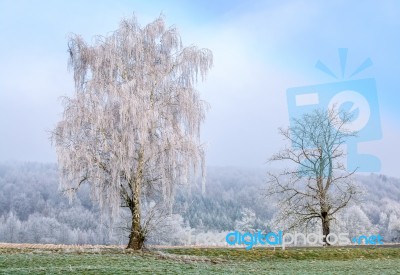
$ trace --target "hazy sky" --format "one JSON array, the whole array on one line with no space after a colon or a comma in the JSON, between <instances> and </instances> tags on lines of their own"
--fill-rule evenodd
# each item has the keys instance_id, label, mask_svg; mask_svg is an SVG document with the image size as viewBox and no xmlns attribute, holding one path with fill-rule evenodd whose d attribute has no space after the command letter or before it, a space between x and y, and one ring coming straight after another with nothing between
<instances>
[{"instance_id":1,"label":"hazy sky","mask_svg":"<svg viewBox=\"0 0 400 275\"><path fill-rule=\"evenodd\" d=\"M134 12L143 26L153 20L163 11L169 25L178 25L184 45L193 44L211 49L214 55L214 67L210 73L207 82L198 86L203 96L211 105L203 131L203 141L208 144L207 159L209 165L262 166L270 155L285 145L277 132L277 127L289 125L286 89L349 80L348 74L353 71L368 57L374 64L352 79L375 78L379 104L382 139L359 144L358 151L375 155L380 158L382 165L381 173L400 177L399 161L400 117L400 1L298 1L110 1L36 1L0 0L0 160L56 161L56 156L49 140L49 133L61 116L62 108L59 97L73 94L72 74L67 69L67 43L70 32L80 34L90 41L94 35L104 35L116 29L121 18L131 16ZM343 79L338 54L338 48L348 48L348 56ZM322 60L337 76L337 80L315 68L316 60Z\"/></svg>"}]
</instances>

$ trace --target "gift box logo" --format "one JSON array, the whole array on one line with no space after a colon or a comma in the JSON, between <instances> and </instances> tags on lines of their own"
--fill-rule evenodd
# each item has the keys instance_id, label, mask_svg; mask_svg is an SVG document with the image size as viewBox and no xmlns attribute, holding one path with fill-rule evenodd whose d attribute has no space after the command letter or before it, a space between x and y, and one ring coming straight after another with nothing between
<instances>
[{"instance_id":1,"label":"gift box logo","mask_svg":"<svg viewBox=\"0 0 400 275\"><path fill-rule=\"evenodd\" d=\"M312 112L315 108L332 108L335 104L335 107L346 111L353 114L354 118L348 125L347 129L358 132L357 137L348 140L346 144L347 148L347 169L350 171L357 169L358 172L379 172L381 167L380 160L375 156L367 154L360 154L358 151L358 143L377 140L382 138L379 107L375 79L371 78L363 79L352 79L352 78L372 65L372 61L368 58L353 72L350 74L349 79L345 80L345 73L347 57L347 49L339 49L339 54L342 81L309 86L291 88L287 89L287 99L289 115L292 127L293 118L300 118L303 114ZM338 77L323 63L319 60L316 64L316 68L338 80Z\"/></svg>"}]
</instances>

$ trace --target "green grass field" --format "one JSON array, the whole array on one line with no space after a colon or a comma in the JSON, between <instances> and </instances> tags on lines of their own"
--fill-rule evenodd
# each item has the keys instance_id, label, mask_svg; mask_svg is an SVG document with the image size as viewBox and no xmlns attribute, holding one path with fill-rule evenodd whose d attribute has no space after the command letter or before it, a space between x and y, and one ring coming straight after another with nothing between
<instances>
[{"instance_id":1,"label":"green grass field","mask_svg":"<svg viewBox=\"0 0 400 275\"><path fill-rule=\"evenodd\" d=\"M379 247L373 248L361 248L310 248L278 250L258 248L247 251L243 249L207 248L186 248L162 249L143 252L137 252L119 249L103 249L99 250L81 249L70 250L60 249L30 249L0 248L0 274L322 274L400 274L400 249Z\"/></svg>"}]
</instances>

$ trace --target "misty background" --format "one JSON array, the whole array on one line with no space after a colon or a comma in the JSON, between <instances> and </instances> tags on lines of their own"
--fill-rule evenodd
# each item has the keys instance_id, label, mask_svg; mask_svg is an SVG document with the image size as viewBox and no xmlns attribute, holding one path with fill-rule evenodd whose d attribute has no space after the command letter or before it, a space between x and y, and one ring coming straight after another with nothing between
<instances>
[{"instance_id":1,"label":"misty background","mask_svg":"<svg viewBox=\"0 0 400 275\"><path fill-rule=\"evenodd\" d=\"M121 18L136 15L143 26L155 19L161 12L165 14L168 25L177 25L184 45L195 45L212 49L214 56L214 66L205 83L198 86L202 97L212 105L202 129L202 139L207 145L207 164L213 166L264 167L268 158L284 145L276 128L289 125L289 120L286 95L287 88L341 81L324 74L314 67L317 61L321 59L337 75L340 71L337 49L342 47L349 48L346 72L352 71L369 56L374 65L360 74L359 78L375 78L377 84L383 139L359 144L359 153L369 153L381 158L383 174L400 177L397 161L400 149L397 145L400 136L399 111L396 105L400 100L398 73L400 37L400 3L396 1L363 1L362 5L357 1L336 1L332 3L294 1L198 1L84 1L16 1L0 0L0 126L0 160L56 162L56 154L49 141L49 132L61 117L62 108L60 97L73 95L72 73L67 70L67 47L68 35L72 33L81 34L88 42L96 35L104 35L116 29Z\"/></svg>"},{"instance_id":2,"label":"misty background","mask_svg":"<svg viewBox=\"0 0 400 275\"><path fill-rule=\"evenodd\" d=\"M57 166L53 164L31 163L9 163L0 165L0 242L75 244L111 244L126 245L128 236L126 220L121 212L121 219L117 219L111 229L109 219L102 217L97 206L91 202L88 186L81 188L71 204L58 190ZM160 226L148 236L147 244L170 245L227 245L225 239L227 233L237 230L244 232L253 232L261 229L266 232L283 230L274 223L277 202L264 196L265 184L265 172L257 169L227 167L223 168L208 168L207 186L205 194L201 193L200 182L189 190L185 185L178 188L172 215L163 220ZM350 239L354 236L380 234L383 238L384 243L400 242L400 180L382 175L357 176L357 181L363 188L365 195L363 199L347 208L332 223L332 232L348 232ZM314 233L321 230L316 227Z\"/></svg>"}]
</instances>

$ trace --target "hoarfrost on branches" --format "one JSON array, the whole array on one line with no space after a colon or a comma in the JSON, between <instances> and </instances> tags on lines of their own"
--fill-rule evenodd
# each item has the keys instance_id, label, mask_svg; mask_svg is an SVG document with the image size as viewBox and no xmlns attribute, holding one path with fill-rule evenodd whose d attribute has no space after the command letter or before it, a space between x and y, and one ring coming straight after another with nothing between
<instances>
[{"instance_id":1,"label":"hoarfrost on branches","mask_svg":"<svg viewBox=\"0 0 400 275\"><path fill-rule=\"evenodd\" d=\"M73 35L69 42L69 65L73 72L75 84L75 95L70 98L66 97L63 101L65 107L62 119L57 125L53 133L53 140L57 151L61 180L61 186L71 197L83 182L91 185L91 194L103 210L109 211L114 217L121 205L130 208L133 216L140 215L140 198L156 194L165 201L172 202L175 183L186 183L200 166L204 169L204 152L200 140L200 126L205 117L206 103L200 99L199 93L194 86L199 79L203 81L212 64L212 52L207 49L200 49L194 46L183 47L176 27L166 28L163 16L142 28L134 18L122 20L118 29L107 37L97 36L93 45L89 45L78 35ZM136 223L136 232L141 230Z\"/></svg>"},{"instance_id":2,"label":"hoarfrost on branches","mask_svg":"<svg viewBox=\"0 0 400 275\"><path fill-rule=\"evenodd\" d=\"M280 133L284 139L290 142L292 146L284 148L270 158L272 162L285 162L291 166L278 173L268 173L269 177L267 196L275 196L279 201L279 214L277 218L277 223L285 223L290 230L296 227L307 227L315 221L320 220L325 242L330 232L331 223L340 212L357 200L360 195L361 191L353 177L354 171L348 171L343 164L346 156L342 148L346 141L355 137L357 133L348 129L348 124L354 118L348 113L340 111L335 106L330 109L317 109L310 113L304 114L301 118L293 120L293 125L286 129L280 129Z\"/></svg>"}]
</instances>

